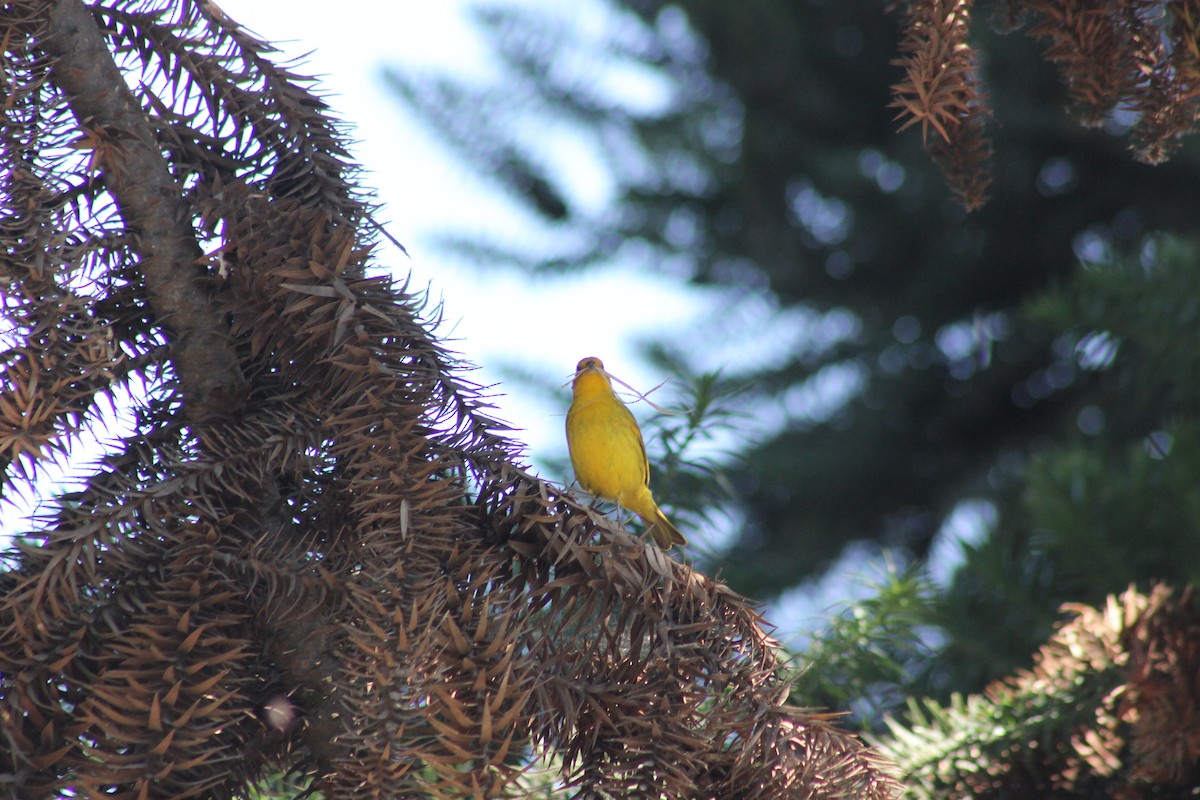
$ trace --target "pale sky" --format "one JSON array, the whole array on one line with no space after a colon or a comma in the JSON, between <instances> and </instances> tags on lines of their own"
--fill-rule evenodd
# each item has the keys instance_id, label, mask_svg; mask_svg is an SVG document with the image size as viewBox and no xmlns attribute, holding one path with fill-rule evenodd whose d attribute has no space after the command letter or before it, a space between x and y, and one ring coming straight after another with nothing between
<instances>
[{"instance_id":1,"label":"pale sky","mask_svg":"<svg viewBox=\"0 0 1200 800\"><path fill-rule=\"evenodd\" d=\"M650 371L637 359L636 341L680 334L715 301L675 281L620 265L575 277L540 277L470 268L433 247L432 235L456 228L518 237L530 223L497 187L469 174L392 93L381 79L385 66L440 69L487 80L492 69L485 43L465 14L466 0L344 0L333 5L315 0L218 0L223 11L262 38L276 43L288 57L306 55L299 72L316 76L335 113L352 124L358 142L351 151L367 171L363 179L386 205L382 215L392 234L407 246L411 259L387 249L379 251L381 261L401 272L412 270L412 288L429 288L445 305L445 322L440 332L452 349L481 368L471 377L484 384L499 382L498 366L507 359L537 359L529 365L567 380L578 359L593 354L627 382L645 390L667 377ZM563 409L555 408L512 387L497 386L499 416L518 427L533 457L563 449ZM594 202L604 202L606 187L590 178L596 172L583 162L563 178ZM574 0L573 19L580 25L603 25L605 6L596 0Z\"/></svg>"}]
</instances>

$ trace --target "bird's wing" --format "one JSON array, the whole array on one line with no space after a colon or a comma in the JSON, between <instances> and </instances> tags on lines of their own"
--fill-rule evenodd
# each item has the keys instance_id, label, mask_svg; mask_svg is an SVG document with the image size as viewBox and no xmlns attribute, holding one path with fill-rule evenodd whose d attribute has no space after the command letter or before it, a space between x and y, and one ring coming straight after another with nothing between
<instances>
[{"instance_id":1,"label":"bird's wing","mask_svg":"<svg viewBox=\"0 0 1200 800\"><path fill-rule=\"evenodd\" d=\"M642 484L649 486L650 468L642 434L634 416L623 403L621 407L628 417L632 432L636 440L641 457L642 477Z\"/></svg>"}]
</instances>

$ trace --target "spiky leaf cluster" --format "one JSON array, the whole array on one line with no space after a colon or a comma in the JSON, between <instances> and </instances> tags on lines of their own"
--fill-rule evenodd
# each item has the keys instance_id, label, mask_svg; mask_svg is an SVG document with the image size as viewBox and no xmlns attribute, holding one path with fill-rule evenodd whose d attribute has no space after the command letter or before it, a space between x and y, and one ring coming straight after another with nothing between
<instances>
[{"instance_id":1,"label":"spiky leaf cluster","mask_svg":"<svg viewBox=\"0 0 1200 800\"><path fill-rule=\"evenodd\" d=\"M1177 148L1181 137L1194 131L1200 111L1200 4L1193 0L1119 0L1097 3L1084 0L1011 0L1003 5L1005 27L1020 28L1045 44L1044 58L1058 66L1068 89L1070 104L1084 126L1096 127L1110 123L1118 113L1130 114L1137 158L1149 163L1163 162ZM904 127L920 123L927 151L942 169L955 196L970 211L985 203L990 149L983 127L989 112L982 98L976 55L968 40L972 2L968 0L914 0L903 4L905 33L901 45L905 78L892 88Z\"/></svg>"},{"instance_id":2,"label":"spiky leaf cluster","mask_svg":"<svg viewBox=\"0 0 1200 800\"><path fill-rule=\"evenodd\" d=\"M901 129L919 123L924 145L942 170L957 201L970 211L983 206L990 181L990 144L984 133L985 120L990 113L980 87L978 56L967 40L970 26L971 0L934 0L926 3L913 3L908 7L900 49L906 56L897 62L905 71L905 79L892 87L897 99L892 104L899 108L898 118L904 119Z\"/></svg>"}]
</instances>

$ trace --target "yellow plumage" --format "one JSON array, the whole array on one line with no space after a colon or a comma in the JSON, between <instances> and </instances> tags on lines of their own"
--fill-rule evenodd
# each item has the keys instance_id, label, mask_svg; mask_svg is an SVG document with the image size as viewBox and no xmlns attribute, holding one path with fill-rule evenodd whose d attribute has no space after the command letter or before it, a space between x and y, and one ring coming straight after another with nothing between
<instances>
[{"instance_id":1,"label":"yellow plumage","mask_svg":"<svg viewBox=\"0 0 1200 800\"><path fill-rule=\"evenodd\" d=\"M686 544L686 540L659 509L649 489L649 466L641 433L634 416L613 391L611 382L599 358L587 357L578 363L573 384L573 401L567 416L566 431L570 456L577 480L586 491L633 511L645 521L649 533L662 548Z\"/></svg>"}]
</instances>

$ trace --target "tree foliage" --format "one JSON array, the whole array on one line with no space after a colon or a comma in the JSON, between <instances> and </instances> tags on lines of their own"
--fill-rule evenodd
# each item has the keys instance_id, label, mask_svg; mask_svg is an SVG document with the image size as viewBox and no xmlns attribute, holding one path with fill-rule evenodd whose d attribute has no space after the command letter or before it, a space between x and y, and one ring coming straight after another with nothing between
<instances>
[{"instance_id":1,"label":"tree foliage","mask_svg":"<svg viewBox=\"0 0 1200 800\"><path fill-rule=\"evenodd\" d=\"M0 126L5 343L0 408L5 492L29 492L46 457L73 453L74 436L122 392L132 397L133 431L110 446L79 490L64 494L17 543L0 578L0 754L6 790L20 796L252 796L256 779L290 772L326 797L496 796L507 792L533 752L554 757L562 784L590 796L888 797L896 788L869 749L825 719L786 705L790 671L749 603L724 585L669 559L523 468L479 391L435 339L421 299L369 269L378 255L369 199L356 185L338 126L306 80L271 62L272 52L208 3L33 1L3 6L6 100Z\"/></svg>"},{"instance_id":2,"label":"tree foliage","mask_svg":"<svg viewBox=\"0 0 1200 800\"><path fill-rule=\"evenodd\" d=\"M1193 132L1200 109L1200 5L1192 0L1134 0L1096 4L1073 0L1010 0L1000 9L1006 28L1023 28L1028 35L1044 43L1043 57L1059 67L1073 112L1085 127L1103 127L1118 110L1130 115L1137 158L1150 164L1162 163L1179 147L1182 137ZM956 196L968 210L982 207L990 180L989 149L984 128L991 112L980 84L978 53L969 41L973 0L913 0L903 3L905 35L902 45L905 78L893 88L904 127L919 123L927 149L943 171Z\"/></svg>"},{"instance_id":3,"label":"tree foliage","mask_svg":"<svg viewBox=\"0 0 1200 800\"><path fill-rule=\"evenodd\" d=\"M6 101L0 127L5 348L0 360L0 453L5 494L29 492L47 458L74 457L79 433L127 395L134 426L17 541L0 575L0 743L5 786L18 795L250 796L297 779L325 797L501 795L561 788L587 796L888 797L897 789L876 755L824 716L786 705L793 685L838 703L884 698L918 672L929 688L971 687L1009 672L1050 629L1062 601L1098 602L1120 582L1193 579L1198 530L1195 249L1158 231L1188 230L1196 218L1196 156L1186 148L1154 173L1130 159L1118 134L1129 127L1143 159L1159 161L1195 123L1195 3L1009 3L1008 21L1050 45L1044 52L973 25L970 2L911 2L889 19L863 3L631 3L612 46L622 62L669 78L670 102L651 111L630 109L598 88L566 29L542 17L494 9L484 13L514 79L504 96L449 80L393 79L465 153L569 237L537 269L579 267L634 248L700 281L773 296L809 334L750 381L746 405L781 403L788 421L731 471L748 525L724 567L738 584L771 592L817 570L849 540L870 536L923 554L943 519L964 498L984 496L1004 509L992 536L972 547L947 590L931 599L910 579L854 612L811 652L821 680L798 679L749 602L723 584L672 560L526 470L480 392L432 334L433 316L404 286L375 273L378 231L335 122L307 80L271 62L272 53L209 3L32 1L3 7ZM973 697L917 703L882 743L919 795L1183 796L1197 780L1195 612L1190 592L1160 588L1090 609L1078 604L1031 667ZM584 213L514 126L529 109L593 126L621 192L618 212ZM702 434L714 380L696 384L697 412L663 432L676 455ZM925 663L908 644L930 605L947 637L938 659ZM981 210L966 218L914 156L927 145L960 201ZM894 138L891 101L927 128L925 137ZM459 242L497 261L529 262L521 250ZM667 463L685 491L712 471ZM1062 123L1064 100L1105 131ZM535 759L553 778L537 782L521 775ZM845 651L870 646L854 676ZM833 403L821 393L830 384L853 387Z\"/></svg>"},{"instance_id":4,"label":"tree foliage","mask_svg":"<svg viewBox=\"0 0 1200 800\"><path fill-rule=\"evenodd\" d=\"M1190 3L1105 3L1081 17L1052 13L1058 4L1016 3L992 7L997 27L973 21L971 3L907 2L888 17L872 2L616 3L609 31L587 34L558 14L498 5L481 6L477 16L504 67L494 85L394 70L388 75L403 97L473 164L511 190L544 224L549 255L498 241L449 235L445 243L489 265L510 264L537 274L619 259L727 289L731 306L749 298L779 314L740 328L712 318L683 340L659 345L670 363L698 371L712 370L711 352L726 353L744 385L738 407L773 421L758 439L750 436L728 475L743 520L719 560L732 585L762 597L823 572L850 542L866 539L924 558L948 519L967 501L992 504L1002 521L1019 517L1023 469L1050 444L1077 435L1081 412L1099 403L1107 370L1081 367L1070 320L1049 325L1028 315L1039 299L1072 283L1082 261L1142 252L1163 232L1186 235L1195 227L1200 167L1196 147L1180 140L1195 119L1196 99L1187 92ZM1154 74L1178 90L1158 97L1157 113L1178 121L1154 141L1173 158L1151 168L1128 153L1128 136L1145 143L1152 81L1122 83L1107 105L1080 89L1126 46L1084 43L1067 59L1065 41L1126 18L1141 31L1158 33ZM614 205L598 212L573 199L569 169L555 169L533 132L561 128L593 143L616 188ZM923 143L983 168L987 150L1003 167L990 178L990 201L968 216L955 204L921 152ZM891 103L937 97L926 134L900 133ZM631 71L666 87L660 104L633 103L606 87ZM1092 102L1105 126L1080 126L1063 108ZM963 142L946 140L937 129L965 108ZM1122 414L1109 412L1103 432L1121 440ZM743 368L737 358L758 346L770 355ZM1125 582L1093 586L1099 596L1124 588ZM1158 424L1139 416L1140 436ZM1015 646L1003 663L1029 655ZM596 65L616 63L611 77Z\"/></svg>"},{"instance_id":5,"label":"tree foliage","mask_svg":"<svg viewBox=\"0 0 1200 800\"><path fill-rule=\"evenodd\" d=\"M1116 586L1162 581L1179 586L1200 582L1200 460L1196 459L1200 412L1196 391L1197 354L1187 333L1195 325L1198 265L1196 245L1155 237L1139 255L1112 255L1087 264L1071 281L1029 306L1028 318L1061 333L1059 346L1094 385L1076 406L1076 432L1042 448L1011 485L1011 511L990 538L969 550L962 568L939 603L941 624L953 635L936 668L943 676L958 673L952 688L968 688L999 678L1024 661L1024 655L1049 635L1064 602L1099 603Z\"/></svg>"},{"instance_id":6,"label":"tree foliage","mask_svg":"<svg viewBox=\"0 0 1200 800\"><path fill-rule=\"evenodd\" d=\"M919 798L1000 797L1191 797L1200 778L1200 707L1198 617L1192 590L1177 595L1162 585L1145 594L1131 589L1095 608L1077 604L1066 609L1073 615L1037 653L1034 666L989 687L985 693L965 698L956 694L949 704L911 702L906 724L890 723L890 736L876 743L901 766L909 796Z\"/></svg>"}]
</instances>

